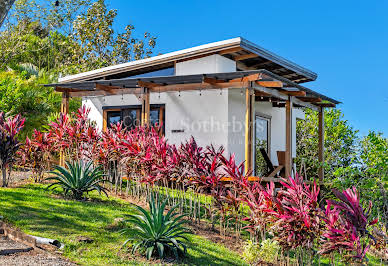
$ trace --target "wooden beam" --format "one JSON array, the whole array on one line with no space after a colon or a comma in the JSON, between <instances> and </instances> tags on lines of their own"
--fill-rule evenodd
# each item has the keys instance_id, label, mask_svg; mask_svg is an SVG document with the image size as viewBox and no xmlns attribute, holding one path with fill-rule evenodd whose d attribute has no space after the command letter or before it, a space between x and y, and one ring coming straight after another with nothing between
<instances>
[{"instance_id":1,"label":"wooden beam","mask_svg":"<svg viewBox=\"0 0 388 266\"><path fill-rule=\"evenodd\" d=\"M311 103L302 101L296 98L294 98L293 101L295 105L297 105L308 108L315 111L319 111L319 107Z\"/></svg>"},{"instance_id":2,"label":"wooden beam","mask_svg":"<svg viewBox=\"0 0 388 266\"><path fill-rule=\"evenodd\" d=\"M254 94L252 90L251 86L250 86L246 88L246 99L245 130L245 169L246 173L247 173L253 169L252 166L252 148L253 126L253 100Z\"/></svg>"},{"instance_id":3,"label":"wooden beam","mask_svg":"<svg viewBox=\"0 0 388 266\"><path fill-rule=\"evenodd\" d=\"M67 115L69 112L69 91L68 93L67 91L62 93L61 111L62 114ZM59 164L61 166L65 166L65 154L63 149L60 149L60 153Z\"/></svg>"},{"instance_id":4,"label":"wooden beam","mask_svg":"<svg viewBox=\"0 0 388 266\"><path fill-rule=\"evenodd\" d=\"M69 110L69 92L63 92L62 95L61 109L61 113L66 114L68 114Z\"/></svg>"},{"instance_id":5,"label":"wooden beam","mask_svg":"<svg viewBox=\"0 0 388 266\"><path fill-rule=\"evenodd\" d=\"M324 108L322 107L319 108L318 117L318 158L320 165L318 172L318 173L320 184L322 184L324 177L324 170L323 166L324 160Z\"/></svg>"},{"instance_id":6,"label":"wooden beam","mask_svg":"<svg viewBox=\"0 0 388 266\"><path fill-rule=\"evenodd\" d=\"M142 109L142 121L141 119L142 126L147 126L149 125L150 115L150 92L149 88L143 88L143 92Z\"/></svg>"},{"instance_id":7,"label":"wooden beam","mask_svg":"<svg viewBox=\"0 0 388 266\"><path fill-rule=\"evenodd\" d=\"M100 90L110 92L108 93L114 94L116 90L120 89L124 89L123 88L118 86L114 86L102 84L96 83L95 86L96 90Z\"/></svg>"},{"instance_id":8,"label":"wooden beam","mask_svg":"<svg viewBox=\"0 0 388 266\"><path fill-rule=\"evenodd\" d=\"M298 97L298 99L302 101L307 102L313 103L322 102L322 99L318 97Z\"/></svg>"},{"instance_id":9,"label":"wooden beam","mask_svg":"<svg viewBox=\"0 0 388 266\"><path fill-rule=\"evenodd\" d=\"M281 88L283 87L283 83L280 81L262 81L258 80L257 82L256 80L256 84L257 84L264 87Z\"/></svg>"},{"instance_id":10,"label":"wooden beam","mask_svg":"<svg viewBox=\"0 0 388 266\"><path fill-rule=\"evenodd\" d=\"M229 82L245 82L256 81L262 78L262 74L261 73L258 73L249 75L243 77L230 80Z\"/></svg>"},{"instance_id":11,"label":"wooden beam","mask_svg":"<svg viewBox=\"0 0 388 266\"><path fill-rule=\"evenodd\" d=\"M78 97L97 96L105 96L121 94L133 94L137 95L142 93L142 89L140 88L128 88L124 89L118 89L111 91L98 90L88 91L81 91L69 92L69 95L73 97Z\"/></svg>"},{"instance_id":12,"label":"wooden beam","mask_svg":"<svg viewBox=\"0 0 388 266\"><path fill-rule=\"evenodd\" d=\"M221 80L214 78L208 77L204 77L203 81L204 83L215 84L219 83L223 83L227 82L225 80Z\"/></svg>"},{"instance_id":13,"label":"wooden beam","mask_svg":"<svg viewBox=\"0 0 388 266\"><path fill-rule=\"evenodd\" d=\"M285 134L286 138L286 142L285 140L286 145L285 160L285 177L288 178L292 173L292 106L293 102L292 101L292 97L288 97L290 98L286 101L285 111L286 121L286 126L285 124L286 130Z\"/></svg>"},{"instance_id":14,"label":"wooden beam","mask_svg":"<svg viewBox=\"0 0 388 266\"><path fill-rule=\"evenodd\" d=\"M219 52L218 54L220 55L224 55L232 53L238 52L243 50L243 48L239 47L233 47L235 48L230 48Z\"/></svg>"},{"instance_id":15,"label":"wooden beam","mask_svg":"<svg viewBox=\"0 0 388 266\"><path fill-rule=\"evenodd\" d=\"M325 103L317 103L316 102L317 106L322 107L331 107L332 108L336 107L336 104L332 103L327 103L323 102Z\"/></svg>"},{"instance_id":16,"label":"wooden beam","mask_svg":"<svg viewBox=\"0 0 388 266\"><path fill-rule=\"evenodd\" d=\"M159 84L151 82L147 82L139 80L138 83L137 81L139 87L153 88L156 87L163 86L163 84Z\"/></svg>"},{"instance_id":17,"label":"wooden beam","mask_svg":"<svg viewBox=\"0 0 388 266\"><path fill-rule=\"evenodd\" d=\"M277 89L281 92L289 96L302 96L300 97L306 96L306 92L302 91L289 91L281 89Z\"/></svg>"},{"instance_id":18,"label":"wooden beam","mask_svg":"<svg viewBox=\"0 0 388 266\"><path fill-rule=\"evenodd\" d=\"M240 55L233 58L237 61L241 61L247 59L258 57L258 55L253 53L248 53L250 54Z\"/></svg>"}]
</instances>

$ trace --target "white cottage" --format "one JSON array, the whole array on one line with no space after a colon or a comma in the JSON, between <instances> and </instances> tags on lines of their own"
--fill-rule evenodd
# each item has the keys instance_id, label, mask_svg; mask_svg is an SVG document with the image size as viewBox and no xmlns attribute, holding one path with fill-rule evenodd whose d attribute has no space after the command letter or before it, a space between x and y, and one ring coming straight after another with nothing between
<instances>
[{"instance_id":1,"label":"white cottage","mask_svg":"<svg viewBox=\"0 0 388 266\"><path fill-rule=\"evenodd\" d=\"M90 117L102 131L112 124L121 121L129 128L142 124L161 125L163 133L170 143L178 144L194 136L200 146L212 144L216 146L223 145L228 153L235 153L237 161L246 161L246 166L257 171L255 175L259 175L258 165L261 157L268 153L267 164L280 165L279 167L268 165L270 170L266 175L272 178L284 168L286 176L292 173L292 160L296 155L296 119L304 119L303 108L310 108L317 111L320 118L320 129L319 160L323 162L323 107L335 107L339 102L309 89L299 84L315 80L318 76L313 72L268 51L242 38L236 38L223 41L216 42L140 60L107 67L61 78L58 84L49 84L63 93L62 112L68 111L68 97L82 97L83 104L91 108ZM261 146L265 151L258 151ZM323 178L323 171L318 174Z\"/></svg>"}]
</instances>

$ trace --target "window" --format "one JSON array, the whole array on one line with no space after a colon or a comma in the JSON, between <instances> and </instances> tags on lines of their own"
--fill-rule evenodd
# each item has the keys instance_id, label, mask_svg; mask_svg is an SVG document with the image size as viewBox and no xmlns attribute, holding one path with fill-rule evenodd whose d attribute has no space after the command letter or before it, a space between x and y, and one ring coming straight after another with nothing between
<instances>
[{"instance_id":1,"label":"window","mask_svg":"<svg viewBox=\"0 0 388 266\"><path fill-rule=\"evenodd\" d=\"M142 105L135 105L133 106L107 107L103 107L104 113L105 118L106 116L106 121L104 127L111 127L112 124L116 124L119 122L123 122L124 127L129 130L141 125L141 121ZM164 105L150 105L150 124L155 127L161 127L161 133L164 134L165 114L164 109Z\"/></svg>"},{"instance_id":2,"label":"window","mask_svg":"<svg viewBox=\"0 0 388 266\"><path fill-rule=\"evenodd\" d=\"M255 118L255 176L262 176L266 174L267 170L267 165L264 159L260 150L262 147L266 151L269 156L270 148L270 118L262 115L256 115Z\"/></svg>"}]
</instances>

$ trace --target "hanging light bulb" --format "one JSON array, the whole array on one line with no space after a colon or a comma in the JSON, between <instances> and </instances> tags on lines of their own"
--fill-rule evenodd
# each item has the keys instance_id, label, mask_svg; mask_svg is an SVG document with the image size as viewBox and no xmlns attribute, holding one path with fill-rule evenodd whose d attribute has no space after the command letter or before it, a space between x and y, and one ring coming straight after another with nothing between
<instances>
[{"instance_id":1,"label":"hanging light bulb","mask_svg":"<svg viewBox=\"0 0 388 266\"><path fill-rule=\"evenodd\" d=\"M272 102L272 100L273 99L269 98L269 102Z\"/></svg>"},{"instance_id":2,"label":"hanging light bulb","mask_svg":"<svg viewBox=\"0 0 388 266\"><path fill-rule=\"evenodd\" d=\"M220 90L220 95L222 95L222 87Z\"/></svg>"},{"instance_id":3,"label":"hanging light bulb","mask_svg":"<svg viewBox=\"0 0 388 266\"><path fill-rule=\"evenodd\" d=\"M181 91L179 90L178 96L181 97Z\"/></svg>"},{"instance_id":4,"label":"hanging light bulb","mask_svg":"<svg viewBox=\"0 0 388 266\"><path fill-rule=\"evenodd\" d=\"M121 95L121 101L123 101L123 92Z\"/></svg>"},{"instance_id":5,"label":"hanging light bulb","mask_svg":"<svg viewBox=\"0 0 388 266\"><path fill-rule=\"evenodd\" d=\"M200 89L199 97L200 96L202 95L202 90Z\"/></svg>"},{"instance_id":6,"label":"hanging light bulb","mask_svg":"<svg viewBox=\"0 0 388 266\"><path fill-rule=\"evenodd\" d=\"M260 97L262 101L264 98L263 96Z\"/></svg>"}]
</instances>

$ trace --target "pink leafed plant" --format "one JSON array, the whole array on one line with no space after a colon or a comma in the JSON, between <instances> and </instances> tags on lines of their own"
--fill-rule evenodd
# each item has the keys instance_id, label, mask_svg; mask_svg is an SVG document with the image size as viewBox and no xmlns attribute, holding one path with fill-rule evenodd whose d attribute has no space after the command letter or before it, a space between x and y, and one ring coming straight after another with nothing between
<instances>
[{"instance_id":1,"label":"pink leafed plant","mask_svg":"<svg viewBox=\"0 0 388 266\"><path fill-rule=\"evenodd\" d=\"M347 260L351 260L357 262L361 262L365 259L366 253L370 246L374 241L373 237L368 231L368 227L377 223L377 219L371 220L370 215L372 205L371 201L365 210L361 205L357 191L355 187L344 190L342 193L337 190L333 190L334 195L338 198L339 201L331 200L327 200L327 206L323 220L325 222L326 226L323 236L323 239L319 251L320 254L329 254L335 252L341 253Z\"/></svg>"}]
</instances>

